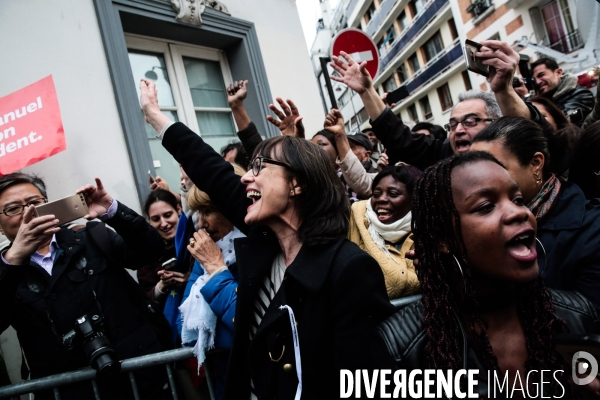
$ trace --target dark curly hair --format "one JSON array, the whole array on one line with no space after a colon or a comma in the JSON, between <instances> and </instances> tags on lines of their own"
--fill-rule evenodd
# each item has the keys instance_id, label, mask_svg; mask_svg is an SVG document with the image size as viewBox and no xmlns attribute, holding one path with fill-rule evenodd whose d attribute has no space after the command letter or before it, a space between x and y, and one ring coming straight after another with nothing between
<instances>
[{"instance_id":1,"label":"dark curly hair","mask_svg":"<svg viewBox=\"0 0 600 400\"><path fill-rule=\"evenodd\" d=\"M426 169L415 190L413 201L412 231L414 235L415 249L419 259L418 277L421 284L422 300L424 307L424 325L428 339L425 351L432 368L441 369L461 369L463 364L462 335L455 312L466 318L465 328L469 344L489 369L499 371L498 361L492 350L474 291L471 270L461 230L460 217L453 201L451 174L454 168L480 162L492 162L502 166L493 156L485 152L472 151L461 156L448 158ZM545 369L566 370L559 356L552 348L553 335L569 331L566 324L554 314L554 305L540 278L539 278L530 283L519 285L516 295L518 313L523 325L528 356L526 367L528 371ZM453 257L441 252L440 245L443 241L462 266L462 275ZM570 389L567 374L557 375L568 394ZM560 387L554 380L554 386L548 388L550 393L563 393ZM574 398L570 395L564 398Z\"/></svg>"}]
</instances>

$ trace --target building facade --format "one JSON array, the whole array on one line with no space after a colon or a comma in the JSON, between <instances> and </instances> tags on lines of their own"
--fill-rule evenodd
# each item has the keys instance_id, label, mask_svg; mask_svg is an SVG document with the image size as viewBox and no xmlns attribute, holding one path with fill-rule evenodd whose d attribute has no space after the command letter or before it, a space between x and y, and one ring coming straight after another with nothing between
<instances>
[{"instance_id":1,"label":"building facade","mask_svg":"<svg viewBox=\"0 0 600 400\"><path fill-rule=\"evenodd\" d=\"M579 57L587 60L586 66L574 61L583 48L586 36L595 36L595 30L588 28L583 36L579 29L575 0L443 0L341 0L335 10L328 11L327 0L321 0L323 15L312 50L313 66L320 83L325 108L331 107L321 64L317 60L321 57L328 57L332 37L343 28L357 28L367 33L378 47L381 66L373 84L381 94L405 85L411 94L392 109L406 122L426 121L442 126L448 122L449 113L458 100L459 93L471 89L490 90L486 78L467 70L462 48L466 38L478 42L491 39L500 40L510 43L519 51L530 56L532 60L541 56L553 56L568 70L577 72L599 63L593 52L600 45L590 46L590 57ZM368 117L358 96L344 86L333 82L332 91L350 129L361 129L368 126ZM598 15L598 7L591 0L585 8Z\"/></svg>"}]
</instances>

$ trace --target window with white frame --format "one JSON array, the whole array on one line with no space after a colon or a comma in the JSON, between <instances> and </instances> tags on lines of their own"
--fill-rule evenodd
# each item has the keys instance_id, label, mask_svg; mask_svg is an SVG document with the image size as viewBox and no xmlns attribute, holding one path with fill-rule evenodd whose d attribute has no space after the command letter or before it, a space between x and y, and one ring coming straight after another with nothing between
<instances>
[{"instance_id":1,"label":"window with white frame","mask_svg":"<svg viewBox=\"0 0 600 400\"><path fill-rule=\"evenodd\" d=\"M208 144L218 151L231 140L235 139L237 129L227 102L226 85L232 81L225 54L218 50L175 43L170 43L133 36L125 36L134 80L139 94L138 83L142 77L154 81L157 86L159 98L159 108L173 120L183 122L193 131L199 133ZM156 133L150 125L146 124L146 132L156 172L173 188L179 187L180 175L178 164L164 148L156 137Z\"/></svg>"}]
</instances>

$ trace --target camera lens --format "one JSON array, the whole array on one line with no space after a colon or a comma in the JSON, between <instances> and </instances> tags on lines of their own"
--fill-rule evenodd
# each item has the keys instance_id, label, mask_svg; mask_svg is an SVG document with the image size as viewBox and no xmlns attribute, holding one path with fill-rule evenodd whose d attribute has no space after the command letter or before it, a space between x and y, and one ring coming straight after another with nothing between
<instances>
[{"instance_id":1,"label":"camera lens","mask_svg":"<svg viewBox=\"0 0 600 400\"><path fill-rule=\"evenodd\" d=\"M98 376L106 377L120 372L121 365L117 358L116 353L110 346L108 339L104 335L99 335L87 341L84 345L84 351L87 357L89 358L91 367L97 371Z\"/></svg>"}]
</instances>

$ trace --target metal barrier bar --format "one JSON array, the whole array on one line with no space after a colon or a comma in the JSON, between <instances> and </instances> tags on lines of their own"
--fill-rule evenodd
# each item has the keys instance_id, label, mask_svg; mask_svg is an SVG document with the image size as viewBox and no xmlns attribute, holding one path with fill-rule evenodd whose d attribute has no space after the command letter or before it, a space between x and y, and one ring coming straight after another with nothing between
<instances>
[{"instance_id":1,"label":"metal barrier bar","mask_svg":"<svg viewBox=\"0 0 600 400\"><path fill-rule=\"evenodd\" d=\"M92 387L94 392L95 400L101 400L100 393L99 395L99 390L97 386L96 380L94 379L90 382L92 383Z\"/></svg>"},{"instance_id":2,"label":"metal barrier bar","mask_svg":"<svg viewBox=\"0 0 600 400\"><path fill-rule=\"evenodd\" d=\"M129 372L130 383L131 383L133 395L135 400L140 400L139 394L137 386L133 372Z\"/></svg>"},{"instance_id":3,"label":"metal barrier bar","mask_svg":"<svg viewBox=\"0 0 600 400\"><path fill-rule=\"evenodd\" d=\"M178 400L178 397L174 379L173 374L173 370L170 364L165 364L166 368L167 374L168 379L172 394L173 400Z\"/></svg>"},{"instance_id":4,"label":"metal barrier bar","mask_svg":"<svg viewBox=\"0 0 600 400\"><path fill-rule=\"evenodd\" d=\"M96 378L96 371L90 367L87 367L79 370L63 373L23 382L6 386L0 387L0 398L7 398L47 389L55 389L60 386L67 385L78 382L92 380ZM142 368L175 362L193 357L192 348L180 348L178 349L162 352L125 360L121 363L121 372L127 372ZM55 390L55 397L60 400L60 395L56 396L58 391Z\"/></svg>"}]
</instances>

